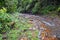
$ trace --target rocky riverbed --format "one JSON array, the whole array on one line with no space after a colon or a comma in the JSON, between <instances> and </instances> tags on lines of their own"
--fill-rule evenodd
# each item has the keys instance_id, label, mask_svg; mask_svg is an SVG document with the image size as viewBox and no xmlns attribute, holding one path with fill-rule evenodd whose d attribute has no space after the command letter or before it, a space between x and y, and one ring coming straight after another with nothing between
<instances>
[{"instance_id":1,"label":"rocky riverbed","mask_svg":"<svg viewBox=\"0 0 60 40\"><path fill-rule=\"evenodd\" d=\"M30 20L28 22L35 25L33 27L29 28L30 30L38 30L39 31L38 38L41 40L43 39L43 40L48 40L47 37L50 37L49 40L54 40L53 38L56 38L55 40L57 40L57 38L60 38L60 18L59 17L51 17L51 16L36 16L36 15L29 15L29 14L20 14L19 17L23 17L23 18L26 18ZM46 37L46 36L48 36ZM46 38L45 37L46 37ZM52 38L51 37L52 37ZM45 38L45 39L44 39ZM50 38L51 38L51 39ZM60 39L59 40L60 40Z\"/></svg>"}]
</instances>

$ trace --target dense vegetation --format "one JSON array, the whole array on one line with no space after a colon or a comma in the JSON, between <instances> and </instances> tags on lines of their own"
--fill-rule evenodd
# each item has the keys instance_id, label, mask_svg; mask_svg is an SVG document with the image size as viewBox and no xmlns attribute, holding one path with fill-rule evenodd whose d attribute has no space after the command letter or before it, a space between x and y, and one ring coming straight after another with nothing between
<instances>
[{"instance_id":1,"label":"dense vegetation","mask_svg":"<svg viewBox=\"0 0 60 40\"><path fill-rule=\"evenodd\" d=\"M53 11L59 12L60 10L60 4L59 6L60 2L59 4L60 1L58 0L19 0L18 5L18 11L21 12L25 12L23 13L27 12L25 13L29 12L28 13L41 14L47 14ZM55 13L54 12L54 14L55 14Z\"/></svg>"},{"instance_id":2,"label":"dense vegetation","mask_svg":"<svg viewBox=\"0 0 60 40\"><path fill-rule=\"evenodd\" d=\"M49 14L50 13L50 14L56 14L56 15L60 15L60 0L0 0L0 34L6 33L7 31L9 38L11 38L11 36L10 35L13 35L12 39L10 39L10 40L17 40L17 39L15 39L15 38L18 38L16 37L17 33L19 33L20 32L21 35L21 32L19 30L25 30L25 26L27 30L32 25L24 22L24 23L21 22L21 20L19 21L19 19L18 18L16 18L17 13L16 12L19 12L19 13L31 13L31 14ZM12 30L13 28L21 28L17 30ZM1 38L2 35L0 35L0 40L3 40ZM37 38L33 40L37 40ZM13 34L10 34L10 32ZM14 17L13 15L15 15ZM24 21L25 19L23 19ZM14 33L16 33L16 34L14 34ZM22 26L23 26L23 29ZM12 15L12 14L14 14ZM24 25L24 24L26 24ZM13 33L13 32L15 32ZM33 39L33 38L31 37ZM10 30L11 30L11 31ZM27 32L28 32L28 31ZM14 35L15 35L15 36ZM14 38L15 37L15 38ZM8 40L9 40L9 39Z\"/></svg>"},{"instance_id":3,"label":"dense vegetation","mask_svg":"<svg viewBox=\"0 0 60 40\"><path fill-rule=\"evenodd\" d=\"M47 14L53 11L59 12L60 10L60 0L0 0L0 6L1 4L0 8L4 7L7 8L8 11L6 12L15 12L18 11L16 12L27 13L33 13L38 14L36 13L41 14ZM59 13L58 12L58 14L59 14Z\"/></svg>"},{"instance_id":4,"label":"dense vegetation","mask_svg":"<svg viewBox=\"0 0 60 40\"><path fill-rule=\"evenodd\" d=\"M0 33L5 32L3 31L7 31L8 27L8 24L11 20L8 14L4 13L6 12L5 8L4 8L0 10ZM6 30L6 28L7 28L7 29Z\"/></svg>"}]
</instances>

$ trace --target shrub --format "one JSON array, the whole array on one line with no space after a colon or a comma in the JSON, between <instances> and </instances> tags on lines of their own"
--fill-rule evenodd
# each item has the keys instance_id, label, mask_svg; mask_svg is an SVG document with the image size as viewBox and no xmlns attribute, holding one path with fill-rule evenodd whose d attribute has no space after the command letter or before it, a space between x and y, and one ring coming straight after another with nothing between
<instances>
[{"instance_id":1,"label":"shrub","mask_svg":"<svg viewBox=\"0 0 60 40\"><path fill-rule=\"evenodd\" d=\"M7 11L11 13L17 11L17 7L18 1L16 0L5 0L5 5L7 9Z\"/></svg>"},{"instance_id":2,"label":"shrub","mask_svg":"<svg viewBox=\"0 0 60 40\"><path fill-rule=\"evenodd\" d=\"M56 7L55 7L51 5L49 6L43 7L41 11L41 13L45 14L49 14L48 13L56 10Z\"/></svg>"},{"instance_id":3,"label":"shrub","mask_svg":"<svg viewBox=\"0 0 60 40\"><path fill-rule=\"evenodd\" d=\"M10 15L6 13L8 11L4 8L3 8L1 9L0 10L0 33L2 33L8 31L8 30L10 27L10 25L8 25L12 20L11 21Z\"/></svg>"},{"instance_id":4,"label":"shrub","mask_svg":"<svg viewBox=\"0 0 60 40\"><path fill-rule=\"evenodd\" d=\"M27 13L28 12L36 14L34 13L38 14L36 13L41 14L48 14L49 12L56 11L57 7L59 11L59 8L58 7L59 5L55 5L59 2L56 0L55 1L51 0L20 0L18 3L18 12L22 12L25 13L26 12ZM54 2L56 1L56 3Z\"/></svg>"}]
</instances>

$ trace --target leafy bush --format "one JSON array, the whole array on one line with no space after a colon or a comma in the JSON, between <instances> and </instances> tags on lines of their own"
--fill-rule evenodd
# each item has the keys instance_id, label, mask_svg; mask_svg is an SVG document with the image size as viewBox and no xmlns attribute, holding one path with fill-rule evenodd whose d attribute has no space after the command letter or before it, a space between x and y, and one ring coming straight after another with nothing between
<instances>
[{"instance_id":1,"label":"leafy bush","mask_svg":"<svg viewBox=\"0 0 60 40\"><path fill-rule=\"evenodd\" d=\"M16 0L5 0L5 4L8 12L13 12L17 11L17 7L18 1Z\"/></svg>"},{"instance_id":2,"label":"leafy bush","mask_svg":"<svg viewBox=\"0 0 60 40\"><path fill-rule=\"evenodd\" d=\"M59 13L60 9L60 5L57 10Z\"/></svg>"},{"instance_id":3,"label":"leafy bush","mask_svg":"<svg viewBox=\"0 0 60 40\"><path fill-rule=\"evenodd\" d=\"M41 11L40 2L37 2L33 8L32 9L32 13L37 13L41 12L40 9Z\"/></svg>"},{"instance_id":4,"label":"leafy bush","mask_svg":"<svg viewBox=\"0 0 60 40\"><path fill-rule=\"evenodd\" d=\"M7 8L7 12L9 12L12 13L17 11L22 13L34 13L35 14L35 13L37 14L38 12L39 14L48 14L49 12L55 11L55 10L58 11L60 10L58 6L59 6L59 0L55 0L55 1L54 0L0 0L0 8L4 7ZM57 1L55 2L55 1ZM58 4L58 5L57 5ZM57 9L57 10L56 9Z\"/></svg>"},{"instance_id":5,"label":"leafy bush","mask_svg":"<svg viewBox=\"0 0 60 40\"><path fill-rule=\"evenodd\" d=\"M42 8L41 13L45 14L49 14L48 13L56 10L57 9L53 6L52 5Z\"/></svg>"},{"instance_id":6,"label":"leafy bush","mask_svg":"<svg viewBox=\"0 0 60 40\"><path fill-rule=\"evenodd\" d=\"M24 12L22 13L27 12L31 12L31 10L33 6L32 7L33 3L32 5L33 1L34 0L19 0L18 5L18 12Z\"/></svg>"},{"instance_id":7,"label":"leafy bush","mask_svg":"<svg viewBox=\"0 0 60 40\"><path fill-rule=\"evenodd\" d=\"M8 11L4 8L3 8L1 9L0 10L0 33L8 31L8 30L10 27L8 26L11 26L7 24L12 21L9 14L5 13Z\"/></svg>"},{"instance_id":8,"label":"leafy bush","mask_svg":"<svg viewBox=\"0 0 60 40\"><path fill-rule=\"evenodd\" d=\"M21 12L26 13L24 12L28 13L27 12L35 13L38 14L36 13L43 14L48 14L48 13L56 10L57 8L57 6L53 4L53 6L51 2L56 3L53 1L48 0L50 1L47 0L20 0L18 3L18 12ZM47 3L47 1L48 1L48 2ZM50 2L50 3L49 4L49 2Z\"/></svg>"}]
</instances>

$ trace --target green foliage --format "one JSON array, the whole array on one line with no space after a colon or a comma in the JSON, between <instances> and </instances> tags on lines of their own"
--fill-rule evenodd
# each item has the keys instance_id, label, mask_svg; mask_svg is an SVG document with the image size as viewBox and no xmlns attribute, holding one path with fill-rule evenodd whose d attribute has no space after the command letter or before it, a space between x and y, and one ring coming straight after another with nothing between
<instances>
[{"instance_id":1,"label":"green foliage","mask_svg":"<svg viewBox=\"0 0 60 40\"><path fill-rule=\"evenodd\" d=\"M48 0L0 0L0 8L4 7L7 8L7 12L13 13L13 12L17 12L17 11L22 13L27 13L27 12L30 12L30 13L36 13L36 14L39 13L39 14L48 14L48 13L56 10L56 11L59 11L60 10L60 8L58 7L59 5L56 5L56 4L59 4L59 1L57 1L55 0L55 1L52 0L52 1L51 0L48 1ZM56 3L55 2L56 1ZM57 10L56 10L57 9Z\"/></svg>"},{"instance_id":2,"label":"green foliage","mask_svg":"<svg viewBox=\"0 0 60 40\"><path fill-rule=\"evenodd\" d=\"M0 9L1 14L2 13L6 13L7 11L7 9L3 7L3 9Z\"/></svg>"},{"instance_id":3,"label":"green foliage","mask_svg":"<svg viewBox=\"0 0 60 40\"><path fill-rule=\"evenodd\" d=\"M60 5L57 10L59 13L60 9Z\"/></svg>"},{"instance_id":4,"label":"green foliage","mask_svg":"<svg viewBox=\"0 0 60 40\"><path fill-rule=\"evenodd\" d=\"M17 7L18 1L16 0L5 0L5 5L8 7L6 7L8 11L9 12L13 12L17 11Z\"/></svg>"},{"instance_id":5,"label":"green foliage","mask_svg":"<svg viewBox=\"0 0 60 40\"><path fill-rule=\"evenodd\" d=\"M49 14L48 13L53 11L56 10L54 6L48 6L43 8L42 7L41 13L45 14Z\"/></svg>"},{"instance_id":6,"label":"green foliage","mask_svg":"<svg viewBox=\"0 0 60 40\"><path fill-rule=\"evenodd\" d=\"M18 12L24 12L22 13L29 12L34 13L38 14L36 13L43 14L48 14L49 12L56 11L57 8L58 8L59 11L59 8L56 6L60 6L58 5L56 5L55 1L51 0L53 1L48 0L50 1L46 0L20 0L18 3ZM58 1L57 0L57 2L58 2ZM52 4L52 2L53 2L53 3Z\"/></svg>"},{"instance_id":7,"label":"green foliage","mask_svg":"<svg viewBox=\"0 0 60 40\"><path fill-rule=\"evenodd\" d=\"M10 30L10 32L6 35L8 36L8 40L19 40L16 38L18 38L20 30Z\"/></svg>"},{"instance_id":8,"label":"green foliage","mask_svg":"<svg viewBox=\"0 0 60 40\"><path fill-rule=\"evenodd\" d=\"M7 12L12 12L10 13L17 11L17 8L18 0L0 0L0 9L3 7L7 8Z\"/></svg>"},{"instance_id":9,"label":"green foliage","mask_svg":"<svg viewBox=\"0 0 60 40\"><path fill-rule=\"evenodd\" d=\"M13 21L15 21L15 26L14 24L15 28L14 28L8 32L7 37L8 35L8 40L18 40L19 36L20 38L22 34L24 36L23 34L25 33L24 30L25 30L29 31L28 30L31 26L32 28L32 24L30 24L26 21L29 21L25 18L21 17L20 16L18 20L18 14L15 14L11 15ZM13 15L14 15L14 16L13 17ZM27 33L28 33L29 32L27 32Z\"/></svg>"},{"instance_id":10,"label":"green foliage","mask_svg":"<svg viewBox=\"0 0 60 40\"><path fill-rule=\"evenodd\" d=\"M0 34L0 40L2 40L2 34Z\"/></svg>"},{"instance_id":11,"label":"green foliage","mask_svg":"<svg viewBox=\"0 0 60 40\"><path fill-rule=\"evenodd\" d=\"M25 11L30 12L31 12L31 10L34 4L33 2L36 2L36 0L20 0L18 3L18 12L27 12ZM33 3L33 4L32 5L32 3Z\"/></svg>"},{"instance_id":12,"label":"green foliage","mask_svg":"<svg viewBox=\"0 0 60 40\"><path fill-rule=\"evenodd\" d=\"M39 40L38 35L38 30L34 30L36 31L27 31L26 33L29 39L32 40Z\"/></svg>"},{"instance_id":13,"label":"green foliage","mask_svg":"<svg viewBox=\"0 0 60 40\"><path fill-rule=\"evenodd\" d=\"M0 0L0 9L5 6L5 0Z\"/></svg>"},{"instance_id":14,"label":"green foliage","mask_svg":"<svg viewBox=\"0 0 60 40\"><path fill-rule=\"evenodd\" d=\"M32 11L32 13L39 13L41 9L40 4L40 2L37 2L33 8Z\"/></svg>"},{"instance_id":15,"label":"green foliage","mask_svg":"<svg viewBox=\"0 0 60 40\"><path fill-rule=\"evenodd\" d=\"M11 18L10 18L9 14L6 13L7 10L4 8L2 9L0 9L0 33L5 32L9 29L9 27L8 23L11 22Z\"/></svg>"}]
</instances>

